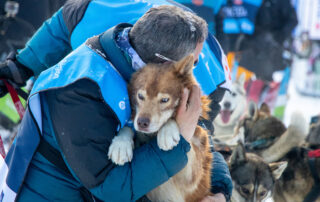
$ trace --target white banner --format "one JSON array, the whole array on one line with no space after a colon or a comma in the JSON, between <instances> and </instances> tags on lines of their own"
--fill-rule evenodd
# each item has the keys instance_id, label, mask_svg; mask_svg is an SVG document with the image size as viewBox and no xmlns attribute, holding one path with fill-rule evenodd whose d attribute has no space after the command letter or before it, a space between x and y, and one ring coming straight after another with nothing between
<instances>
[{"instance_id":1,"label":"white banner","mask_svg":"<svg viewBox=\"0 0 320 202\"><path fill-rule=\"evenodd\" d=\"M310 23L309 27L310 33L309 31L310 37L310 39L315 40L320 40L320 0L309 0L307 1L311 1L310 15L311 15Z\"/></svg>"}]
</instances>

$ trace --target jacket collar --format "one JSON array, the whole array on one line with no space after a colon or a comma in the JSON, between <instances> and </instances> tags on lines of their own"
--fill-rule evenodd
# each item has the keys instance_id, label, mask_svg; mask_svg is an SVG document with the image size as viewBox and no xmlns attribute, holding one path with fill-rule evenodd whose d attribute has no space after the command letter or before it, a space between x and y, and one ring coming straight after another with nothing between
<instances>
[{"instance_id":1,"label":"jacket collar","mask_svg":"<svg viewBox=\"0 0 320 202\"><path fill-rule=\"evenodd\" d=\"M139 69L145 65L145 64L136 52L132 47L129 41L128 34L129 30L133 25L126 23L122 23L109 29L100 35L99 40L100 43L108 58L108 59L119 72L127 82L130 80L132 74L135 70Z\"/></svg>"}]
</instances>

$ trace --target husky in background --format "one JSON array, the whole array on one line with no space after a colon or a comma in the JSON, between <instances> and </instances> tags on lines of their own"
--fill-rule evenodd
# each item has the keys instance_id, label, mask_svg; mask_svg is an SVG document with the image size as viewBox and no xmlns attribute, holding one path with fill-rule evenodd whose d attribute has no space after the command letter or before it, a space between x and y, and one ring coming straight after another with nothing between
<instances>
[{"instance_id":1,"label":"husky in background","mask_svg":"<svg viewBox=\"0 0 320 202\"><path fill-rule=\"evenodd\" d=\"M246 92L244 86L245 79L245 75L241 73L241 76L233 83L231 88L231 92L226 92L221 102L221 110L220 112L213 122L214 127L215 129L214 133L215 137L214 138L219 140L220 142L225 143L232 141L234 133L234 130L240 118L245 112L247 104L246 96ZM237 139L235 142L229 144L237 144Z\"/></svg>"},{"instance_id":2,"label":"husky in background","mask_svg":"<svg viewBox=\"0 0 320 202\"><path fill-rule=\"evenodd\" d=\"M242 143L239 143L237 147L234 150L230 158L229 165L231 176L232 176L234 189L233 189L231 201L234 202L260 202L265 201L273 195L274 189L276 182L280 177L287 166L287 162L285 161L270 163L265 162L262 158L257 155L253 153L246 153L246 152Z\"/></svg>"},{"instance_id":3,"label":"husky in background","mask_svg":"<svg viewBox=\"0 0 320 202\"><path fill-rule=\"evenodd\" d=\"M312 146L316 145L319 137L320 125L319 123L312 125L308 137L307 136L308 127L306 121L300 113L293 113L291 119L290 124L287 129L281 121L270 115L270 111L267 105L263 104L259 109L254 105L250 104L249 108L250 116L241 121L241 124L244 129L245 138L246 142L246 146L250 151L255 153L262 157L266 162L283 161L288 162L288 166L284 171L281 177L275 184L274 199L275 202L298 202L305 201L309 202L316 201L316 198L319 197L320 181L318 180L320 173L320 157L310 158L311 145ZM307 143L304 142L306 138ZM306 145L310 147L301 146Z\"/></svg>"},{"instance_id":4,"label":"husky in background","mask_svg":"<svg viewBox=\"0 0 320 202\"><path fill-rule=\"evenodd\" d=\"M319 178L320 172L320 158L314 158L314 164L310 164L310 158L308 154L310 150L309 148L301 147L296 147L289 151L282 160L288 161L288 166L281 177L277 182L275 186L274 201L277 202L303 202L301 201L309 202L320 201L319 193L320 189L319 185L320 181L319 180L316 185L315 179L312 168ZM315 192L313 197L311 191Z\"/></svg>"},{"instance_id":5,"label":"husky in background","mask_svg":"<svg viewBox=\"0 0 320 202\"><path fill-rule=\"evenodd\" d=\"M316 123L312 123L310 127L310 131L306 139L306 143L309 148L315 149L319 149L320 147L320 118Z\"/></svg>"},{"instance_id":6,"label":"husky in background","mask_svg":"<svg viewBox=\"0 0 320 202\"><path fill-rule=\"evenodd\" d=\"M262 157L265 161L270 162L274 162L280 159L288 153L293 147L299 146L303 143L306 136L308 132L308 125L302 114L298 112L293 112L288 128L278 119L270 114L270 110L267 104L263 103L258 110L256 103L250 103L248 110L248 116L241 120L238 125L236 131L239 133L244 135L246 148L250 151L255 153Z\"/></svg>"},{"instance_id":7,"label":"husky in background","mask_svg":"<svg viewBox=\"0 0 320 202\"><path fill-rule=\"evenodd\" d=\"M179 129L174 119L181 97L181 93L184 88L191 89L196 83L192 73L194 60L191 54L177 63L149 64L132 75L128 90L129 91L134 127L137 133L135 144L147 142L156 136L159 148L166 151L171 149L179 143L180 137ZM152 201L161 201L190 202L199 201L210 194L212 155L210 151L208 132L198 126L191 141L191 148L188 154L188 163L181 171L164 183L147 194L147 197ZM109 150L109 157L115 163L121 165L131 160L133 151L133 131L125 126L113 140ZM210 102L204 95L202 98L202 115L204 118L208 117L209 107Z\"/></svg>"},{"instance_id":8,"label":"husky in background","mask_svg":"<svg viewBox=\"0 0 320 202\"><path fill-rule=\"evenodd\" d=\"M288 166L281 177L276 185L276 189L275 193L274 198L276 202L285 202L289 201L295 202L308 201L320 201L320 158L320 120L316 123L311 124L309 133L303 146L295 147L281 159L288 161Z\"/></svg>"}]
</instances>

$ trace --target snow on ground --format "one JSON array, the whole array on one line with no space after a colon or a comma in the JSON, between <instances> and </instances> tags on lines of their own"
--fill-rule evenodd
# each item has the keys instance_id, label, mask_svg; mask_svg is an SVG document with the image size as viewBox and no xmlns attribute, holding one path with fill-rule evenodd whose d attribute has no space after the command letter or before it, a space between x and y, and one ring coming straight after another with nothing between
<instances>
[{"instance_id":1,"label":"snow on ground","mask_svg":"<svg viewBox=\"0 0 320 202\"><path fill-rule=\"evenodd\" d=\"M311 116L319 115L320 113L320 97L314 97L301 95L298 91L297 93L296 85L298 85L306 79L309 79L306 75L307 67L307 61L298 59L295 59L293 64L292 67L292 73L289 85L288 94L288 99L285 112L284 119L285 124L288 125L290 121L290 118L291 114L295 111L301 111L307 121L309 124Z\"/></svg>"}]
</instances>

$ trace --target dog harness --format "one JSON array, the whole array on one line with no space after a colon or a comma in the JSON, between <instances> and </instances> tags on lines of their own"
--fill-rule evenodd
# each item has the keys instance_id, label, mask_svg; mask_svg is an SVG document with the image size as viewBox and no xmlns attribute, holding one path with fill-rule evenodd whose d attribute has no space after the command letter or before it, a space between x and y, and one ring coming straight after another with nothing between
<instances>
[{"instance_id":1,"label":"dog harness","mask_svg":"<svg viewBox=\"0 0 320 202\"><path fill-rule=\"evenodd\" d=\"M320 194L320 179L319 175L317 171L316 159L319 158L320 158L320 149L316 149L318 150L313 150L308 152L308 161L310 170L314 180L314 184L311 190L306 197L305 196L304 202L311 202L315 201L319 198Z\"/></svg>"}]
</instances>

